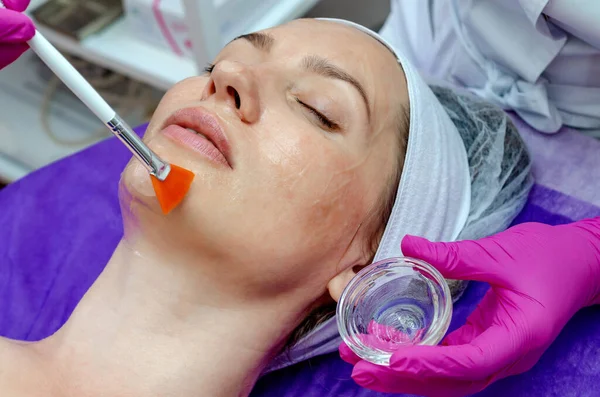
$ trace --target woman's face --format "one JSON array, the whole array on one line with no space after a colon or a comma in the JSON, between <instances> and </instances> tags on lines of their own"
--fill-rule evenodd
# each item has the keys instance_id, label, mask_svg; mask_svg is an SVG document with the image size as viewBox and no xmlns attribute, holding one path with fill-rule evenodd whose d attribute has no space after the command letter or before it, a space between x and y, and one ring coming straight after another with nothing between
<instances>
[{"instance_id":1,"label":"woman's face","mask_svg":"<svg viewBox=\"0 0 600 397\"><path fill-rule=\"evenodd\" d=\"M216 281L236 286L236 293L270 295L298 291L315 298L323 294L329 280L344 269L365 263L368 256L365 245L369 216L381 203L382 193L391 180L400 157L397 116L408 101L404 76L393 55L381 44L358 30L330 22L311 20L297 20L282 26L234 40L218 55L210 72L180 82L166 93L154 115L143 140L164 159L194 172L196 177L183 203L165 218L161 214L146 173L136 160L127 165L121 184L133 199L127 206L140 220L153 219L168 245L211 264L205 273L214 271ZM186 128L190 128L208 137L212 144Z\"/></svg>"}]
</instances>

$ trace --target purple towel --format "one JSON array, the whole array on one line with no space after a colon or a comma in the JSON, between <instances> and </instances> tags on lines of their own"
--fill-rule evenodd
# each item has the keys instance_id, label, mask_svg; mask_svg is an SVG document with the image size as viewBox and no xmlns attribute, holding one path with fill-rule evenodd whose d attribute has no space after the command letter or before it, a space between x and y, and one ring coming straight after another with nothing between
<instances>
[{"instance_id":1,"label":"purple towel","mask_svg":"<svg viewBox=\"0 0 600 397\"><path fill-rule=\"evenodd\" d=\"M0 191L0 335L21 340L38 340L56 331L66 320L79 300L101 272L122 234L117 194L117 183L121 172L130 156L120 143L112 139L49 166ZM590 396L600 394L595 388L600 384L600 308L591 308L582 311L571 321L537 366L525 374L499 382L479 395L484 396ZM335 353L317 358L271 374L261 379L252 393L253 397L275 397L382 396L382 394L361 389L350 380L351 367L339 359ZM569 222L580 215L591 216L600 215L600 209L586 202L537 184L532 192L527 206L516 222L537 221L553 224ZM484 283L473 283L455 307L452 330L463 323L488 288Z\"/></svg>"}]
</instances>

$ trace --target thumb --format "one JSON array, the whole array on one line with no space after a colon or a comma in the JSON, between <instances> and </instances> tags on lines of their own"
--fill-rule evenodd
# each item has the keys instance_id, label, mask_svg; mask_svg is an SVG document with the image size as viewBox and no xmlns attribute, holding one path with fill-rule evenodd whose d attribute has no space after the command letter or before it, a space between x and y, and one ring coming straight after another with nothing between
<instances>
[{"instance_id":1,"label":"thumb","mask_svg":"<svg viewBox=\"0 0 600 397\"><path fill-rule=\"evenodd\" d=\"M421 237L406 235L402 241L401 248L404 255L424 260L436 268L442 275L445 279L472 280L497 284L497 271L499 267L496 260L485 250L484 246L476 241L464 241L447 243L437 242L433 242Z\"/></svg>"}]
</instances>

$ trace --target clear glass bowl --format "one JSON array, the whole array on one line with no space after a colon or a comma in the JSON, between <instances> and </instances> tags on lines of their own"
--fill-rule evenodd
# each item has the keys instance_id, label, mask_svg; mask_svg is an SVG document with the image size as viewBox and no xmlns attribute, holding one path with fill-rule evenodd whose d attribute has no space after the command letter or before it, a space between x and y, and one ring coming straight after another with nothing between
<instances>
[{"instance_id":1,"label":"clear glass bowl","mask_svg":"<svg viewBox=\"0 0 600 397\"><path fill-rule=\"evenodd\" d=\"M432 266L424 261L407 257L400 257L380 261L364 268L352 279L343 292L337 306L337 325L343 341L361 358L378 365L388 366L390 358L395 351L407 345L437 345L448 330L452 314L451 294L446 282L440 273Z\"/></svg>"}]
</instances>

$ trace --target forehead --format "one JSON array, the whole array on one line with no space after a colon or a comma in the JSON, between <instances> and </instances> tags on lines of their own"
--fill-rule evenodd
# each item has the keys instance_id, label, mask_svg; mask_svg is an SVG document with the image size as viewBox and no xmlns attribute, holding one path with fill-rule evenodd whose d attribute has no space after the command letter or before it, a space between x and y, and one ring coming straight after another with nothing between
<instances>
[{"instance_id":1,"label":"forehead","mask_svg":"<svg viewBox=\"0 0 600 397\"><path fill-rule=\"evenodd\" d=\"M290 41L292 35L296 46L306 49L311 49L314 51L325 51L341 57L349 57L356 61L358 55L364 56L368 55L377 58L373 60L377 63L389 63L393 65L396 63L395 57L388 49L371 36L352 27L336 22L312 19L298 19L265 31L276 36L280 36Z\"/></svg>"}]
</instances>

